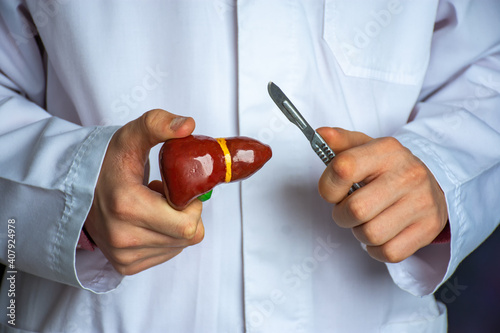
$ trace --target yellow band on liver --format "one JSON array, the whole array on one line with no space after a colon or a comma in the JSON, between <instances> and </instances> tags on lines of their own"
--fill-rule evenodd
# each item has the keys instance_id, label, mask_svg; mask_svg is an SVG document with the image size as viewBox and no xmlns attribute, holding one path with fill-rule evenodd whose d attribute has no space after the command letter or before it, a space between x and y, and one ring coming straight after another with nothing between
<instances>
[{"instance_id":1,"label":"yellow band on liver","mask_svg":"<svg viewBox=\"0 0 500 333\"><path fill-rule=\"evenodd\" d=\"M225 159L226 171L225 182L229 182L231 181L232 173L232 162L231 155L227 147L226 140L223 138L218 138L216 139L220 146L224 154Z\"/></svg>"}]
</instances>

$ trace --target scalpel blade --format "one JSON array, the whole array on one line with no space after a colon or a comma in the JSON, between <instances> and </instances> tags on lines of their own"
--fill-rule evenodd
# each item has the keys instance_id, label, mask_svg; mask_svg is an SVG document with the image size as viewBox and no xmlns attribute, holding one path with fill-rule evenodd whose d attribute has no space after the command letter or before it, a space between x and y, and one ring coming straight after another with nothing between
<instances>
[{"instance_id":1,"label":"scalpel blade","mask_svg":"<svg viewBox=\"0 0 500 333\"><path fill-rule=\"evenodd\" d=\"M277 85L272 82L269 82L268 87L268 91L271 97L278 107L291 122L301 129L301 130L310 142L313 138L315 132L302 115Z\"/></svg>"}]
</instances>

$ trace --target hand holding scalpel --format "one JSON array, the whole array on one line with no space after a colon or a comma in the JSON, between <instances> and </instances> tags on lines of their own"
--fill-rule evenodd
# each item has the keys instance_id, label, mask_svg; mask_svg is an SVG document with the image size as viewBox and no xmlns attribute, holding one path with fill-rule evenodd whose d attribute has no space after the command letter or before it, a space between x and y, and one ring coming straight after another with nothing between
<instances>
[{"instance_id":1,"label":"hand holding scalpel","mask_svg":"<svg viewBox=\"0 0 500 333\"><path fill-rule=\"evenodd\" d=\"M327 166L335 156L334 152L332 150L324 140L309 124L297 109L277 85L272 82L269 82L268 89L269 94L278 107L289 120L301 130L309 141L314 151ZM361 187L362 185L358 183L354 183L347 194L350 194Z\"/></svg>"}]
</instances>

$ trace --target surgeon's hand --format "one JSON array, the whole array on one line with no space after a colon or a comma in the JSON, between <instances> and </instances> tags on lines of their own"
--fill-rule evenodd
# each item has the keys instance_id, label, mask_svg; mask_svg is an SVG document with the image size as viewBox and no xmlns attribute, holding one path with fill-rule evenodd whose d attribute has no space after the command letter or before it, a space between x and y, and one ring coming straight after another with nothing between
<instances>
[{"instance_id":1,"label":"surgeon's hand","mask_svg":"<svg viewBox=\"0 0 500 333\"><path fill-rule=\"evenodd\" d=\"M148 160L149 152L152 147L169 139L188 136L194 130L195 124L192 118L179 117L162 110L152 110L137 119L126 124L115 133L110 142L103 163L95 190L94 201L85 224L85 228L99 248L118 272L127 275L134 274L169 260L178 254L186 247L200 242L204 236L204 227L201 219L202 203L197 199L183 211L177 211L170 207L163 195L163 187L161 181L153 181L148 186L144 185L145 166Z\"/></svg>"},{"instance_id":2,"label":"surgeon's hand","mask_svg":"<svg viewBox=\"0 0 500 333\"><path fill-rule=\"evenodd\" d=\"M380 261L394 263L404 260L421 248L431 243L446 226L448 215L444 194L431 172L421 161L392 137L373 139L363 133L324 127L317 131L337 154L321 176L319 183L319 192L326 201L336 204L333 209L333 218L339 226L352 229L354 236L361 242L367 245L367 251L374 258ZM364 182L365 186L347 197L348 190L356 182Z\"/></svg>"}]
</instances>

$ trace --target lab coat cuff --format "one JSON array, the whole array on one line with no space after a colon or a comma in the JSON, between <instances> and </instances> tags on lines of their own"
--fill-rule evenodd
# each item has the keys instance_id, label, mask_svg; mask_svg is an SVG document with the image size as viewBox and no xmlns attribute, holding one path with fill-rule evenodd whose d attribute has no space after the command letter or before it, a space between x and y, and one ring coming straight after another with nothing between
<instances>
[{"instance_id":1,"label":"lab coat cuff","mask_svg":"<svg viewBox=\"0 0 500 333\"><path fill-rule=\"evenodd\" d=\"M110 140L113 135L119 127L113 127L98 127L90 133L86 140L82 143L82 147L72 167L72 172L74 176L71 184L74 191L72 195L75 198L79 198L79 200L72 200L73 204L71 218L75 222L66 224L74 227L70 230L67 230L73 240L72 256L73 260L72 264L74 272L74 285L98 293L107 292L117 287L124 276L115 271L110 263L98 249L94 251L86 251L82 249L77 249L82 228L92 204L94 191L100 171L101 166Z\"/></svg>"},{"instance_id":2,"label":"lab coat cuff","mask_svg":"<svg viewBox=\"0 0 500 333\"><path fill-rule=\"evenodd\" d=\"M433 148L433 144L415 133L403 130L394 136L401 144L407 148L424 163L433 174L445 195L449 216L449 226L451 238L449 243L433 243L421 249L405 260L399 263L386 265L394 282L401 288L414 295L421 296L433 293L452 275L459 263L458 255L460 240L458 233L460 220L456 215L454 207L458 206L456 195L457 185L451 172Z\"/></svg>"}]
</instances>

